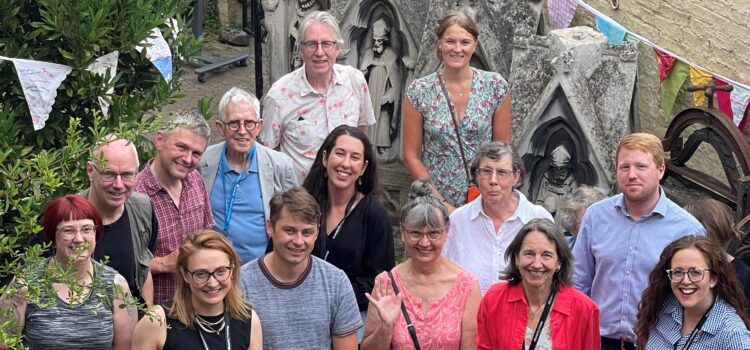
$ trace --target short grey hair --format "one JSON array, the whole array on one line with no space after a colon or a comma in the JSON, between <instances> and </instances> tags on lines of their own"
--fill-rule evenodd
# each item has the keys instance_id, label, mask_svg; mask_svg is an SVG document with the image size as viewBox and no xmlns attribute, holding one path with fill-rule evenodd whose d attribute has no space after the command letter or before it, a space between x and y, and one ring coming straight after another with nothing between
<instances>
[{"instance_id":1,"label":"short grey hair","mask_svg":"<svg viewBox=\"0 0 750 350\"><path fill-rule=\"evenodd\" d=\"M580 186L571 194L566 195L562 200L556 214L555 221L566 231L575 234L574 229L579 224L577 216L577 213L580 209L585 208L598 201L607 197L601 189L594 187L582 185Z\"/></svg>"},{"instance_id":2,"label":"short grey hair","mask_svg":"<svg viewBox=\"0 0 750 350\"><path fill-rule=\"evenodd\" d=\"M441 229L448 225L449 221L449 214L447 209L439 199L432 195L432 183L428 178L424 177L415 181L411 186L409 195L409 199L400 212L400 226L412 229L420 229L424 228L431 229Z\"/></svg>"},{"instance_id":3,"label":"short grey hair","mask_svg":"<svg viewBox=\"0 0 750 350\"><path fill-rule=\"evenodd\" d=\"M471 160L469 165L472 176L471 182L476 183L476 177L479 167L481 159L486 158L495 161L499 161L503 156L508 155L511 157L512 163L512 170L515 172L519 172L519 179L514 187L515 188L519 188L523 182L526 172L523 162L513 146L501 141L494 141L482 145L477 151Z\"/></svg>"},{"instance_id":4,"label":"short grey hair","mask_svg":"<svg viewBox=\"0 0 750 350\"><path fill-rule=\"evenodd\" d=\"M261 119L260 110L260 104L258 98L253 94L243 89L236 87L231 87L222 97L218 105L218 110L221 120L226 120L226 107L232 103L249 103L253 110L257 119Z\"/></svg>"},{"instance_id":5,"label":"short grey hair","mask_svg":"<svg viewBox=\"0 0 750 350\"><path fill-rule=\"evenodd\" d=\"M299 27L299 33L297 43L298 51L299 49L299 42L304 40L305 31L306 31L308 27L316 23L320 23L328 26L333 31L334 38L340 47L344 42L339 25L335 17L327 11L314 11L307 14L301 21Z\"/></svg>"},{"instance_id":6,"label":"short grey hair","mask_svg":"<svg viewBox=\"0 0 750 350\"><path fill-rule=\"evenodd\" d=\"M210 128L207 122L197 111L189 110L182 110L172 114L166 119L164 127L160 130L163 134L168 135L180 128L187 129L203 137L208 141L210 137Z\"/></svg>"}]
</instances>

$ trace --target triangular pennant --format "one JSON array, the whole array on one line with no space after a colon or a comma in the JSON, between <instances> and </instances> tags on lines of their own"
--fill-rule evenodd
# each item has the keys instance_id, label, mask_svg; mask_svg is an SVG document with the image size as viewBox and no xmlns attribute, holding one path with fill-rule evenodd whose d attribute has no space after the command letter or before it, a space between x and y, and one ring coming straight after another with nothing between
<instances>
[{"instance_id":1,"label":"triangular pennant","mask_svg":"<svg viewBox=\"0 0 750 350\"><path fill-rule=\"evenodd\" d=\"M596 23L598 28L607 38L609 44L614 45L621 45L627 33L626 29L618 23L609 18L605 17L597 16L596 19Z\"/></svg>"},{"instance_id":2,"label":"triangular pennant","mask_svg":"<svg viewBox=\"0 0 750 350\"><path fill-rule=\"evenodd\" d=\"M666 78L675 62L676 58L672 56L667 53L656 48L654 48L655 54L656 52L660 78L660 82L663 82Z\"/></svg>"},{"instance_id":3,"label":"triangular pennant","mask_svg":"<svg viewBox=\"0 0 750 350\"><path fill-rule=\"evenodd\" d=\"M750 90L745 89L739 86L733 85L733 90L730 95L731 105L732 106L733 122L740 127L740 128L744 133L745 119L745 113L750 103Z\"/></svg>"},{"instance_id":4,"label":"triangular pennant","mask_svg":"<svg viewBox=\"0 0 750 350\"><path fill-rule=\"evenodd\" d=\"M159 28L156 27L151 30L149 37L145 39L141 42L141 45L149 45L146 49L146 56L163 76L167 82L171 84L172 76L172 58L171 51ZM140 52L142 51L143 47L139 45L135 48Z\"/></svg>"},{"instance_id":5,"label":"triangular pennant","mask_svg":"<svg viewBox=\"0 0 750 350\"><path fill-rule=\"evenodd\" d=\"M71 72L72 68L68 66L52 63L38 61L19 59L10 59L13 61L31 116L34 129L39 130L44 127L54 104L57 93L57 89L65 78Z\"/></svg>"},{"instance_id":6,"label":"triangular pennant","mask_svg":"<svg viewBox=\"0 0 750 350\"><path fill-rule=\"evenodd\" d=\"M698 86L705 86L709 82L710 82L713 76L711 74L693 66L690 66L690 73L691 85ZM706 105L706 97L704 91L693 91L693 97L694 105L699 107Z\"/></svg>"},{"instance_id":7,"label":"triangular pennant","mask_svg":"<svg viewBox=\"0 0 750 350\"><path fill-rule=\"evenodd\" d=\"M670 119L672 114L672 110L677 96L684 82L689 74L689 66L683 62L677 60L674 64L669 74L662 84L661 89L661 101L662 113L666 120Z\"/></svg>"},{"instance_id":8,"label":"triangular pennant","mask_svg":"<svg viewBox=\"0 0 750 350\"><path fill-rule=\"evenodd\" d=\"M548 0L548 7L549 21L552 29L560 29L567 28L570 24L574 16L576 10L577 4L575 0Z\"/></svg>"},{"instance_id":9,"label":"triangular pennant","mask_svg":"<svg viewBox=\"0 0 750 350\"><path fill-rule=\"evenodd\" d=\"M108 71L110 79L108 83L113 80L117 72L117 66L119 53L117 50L98 58L85 69L95 74L104 76ZM107 98L100 96L98 98L98 102L104 116L108 114L109 103ZM106 96L111 95L114 90L111 86L104 95Z\"/></svg>"},{"instance_id":10,"label":"triangular pennant","mask_svg":"<svg viewBox=\"0 0 750 350\"><path fill-rule=\"evenodd\" d=\"M730 92L722 90L717 90L715 94L715 98L718 106L718 109L722 112L731 120L733 115L732 110L731 103ZM719 78L714 75L713 80L717 87L729 85Z\"/></svg>"}]
</instances>

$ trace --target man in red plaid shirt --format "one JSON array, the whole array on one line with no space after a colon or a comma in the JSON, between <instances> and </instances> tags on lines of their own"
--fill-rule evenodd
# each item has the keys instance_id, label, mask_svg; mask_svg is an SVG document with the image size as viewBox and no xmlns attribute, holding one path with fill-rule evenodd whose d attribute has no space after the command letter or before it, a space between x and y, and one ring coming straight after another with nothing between
<instances>
[{"instance_id":1,"label":"man in red plaid shirt","mask_svg":"<svg viewBox=\"0 0 750 350\"><path fill-rule=\"evenodd\" d=\"M185 237L199 229L210 228L214 225L207 192L200 174L195 170L207 145L210 133L209 127L204 118L193 112L180 112L170 117L165 128L156 133L154 142L157 152L155 156L137 176L136 183L136 191L144 193L151 199L156 215L159 227L156 252L150 266L153 275L154 293L154 303L159 304L173 297L175 290L174 274L176 267L178 248Z\"/></svg>"}]
</instances>

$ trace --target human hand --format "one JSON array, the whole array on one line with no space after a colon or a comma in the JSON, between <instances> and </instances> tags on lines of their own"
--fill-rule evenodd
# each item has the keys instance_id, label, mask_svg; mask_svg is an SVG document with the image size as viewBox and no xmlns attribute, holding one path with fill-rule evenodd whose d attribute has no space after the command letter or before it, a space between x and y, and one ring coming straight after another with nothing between
<instances>
[{"instance_id":1,"label":"human hand","mask_svg":"<svg viewBox=\"0 0 750 350\"><path fill-rule=\"evenodd\" d=\"M392 328L401 313L401 305L403 301L403 293L395 294L391 286L390 280L386 274L382 274L376 278L372 293L373 294L365 293L365 295L373 306L376 308L381 322L381 326Z\"/></svg>"}]
</instances>

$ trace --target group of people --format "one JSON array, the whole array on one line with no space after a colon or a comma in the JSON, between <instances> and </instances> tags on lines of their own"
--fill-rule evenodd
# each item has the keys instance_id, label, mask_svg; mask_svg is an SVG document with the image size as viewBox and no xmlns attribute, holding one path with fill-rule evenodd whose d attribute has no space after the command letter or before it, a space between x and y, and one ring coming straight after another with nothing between
<instances>
[{"instance_id":1,"label":"group of people","mask_svg":"<svg viewBox=\"0 0 750 350\"><path fill-rule=\"evenodd\" d=\"M375 121L367 83L359 70L335 63L343 41L336 19L327 12L313 11L300 21L298 51L305 65L278 80L265 97L262 119L258 97L234 87L220 99L215 129L225 140L207 147L211 128L203 118L191 112L175 113L154 136L156 155L141 170L134 144L109 134L93 151L87 169L91 187L78 194L66 195L49 202L41 216L42 240L51 244L50 256L13 280L17 294L0 296L0 306L9 313L24 344L33 349L358 349L635 349L750 349L748 302L750 268L732 255L739 241L727 209L709 201L691 203L687 211L668 199L659 183L665 170L662 142L652 134L634 133L619 141L615 160L619 194L607 198L595 189L582 187L559 205L556 225L551 214L517 190L526 177L523 162L511 144L509 84L499 75L469 66L479 35L475 22L464 12L451 12L440 21L436 33L437 54L442 63L438 71L409 84L403 104L403 159L414 182L396 225L408 258L396 265L393 227L380 199L377 151L366 132ZM24 292L49 279L51 294L32 299ZM143 316L135 306L139 303L152 305Z\"/></svg>"}]
</instances>

